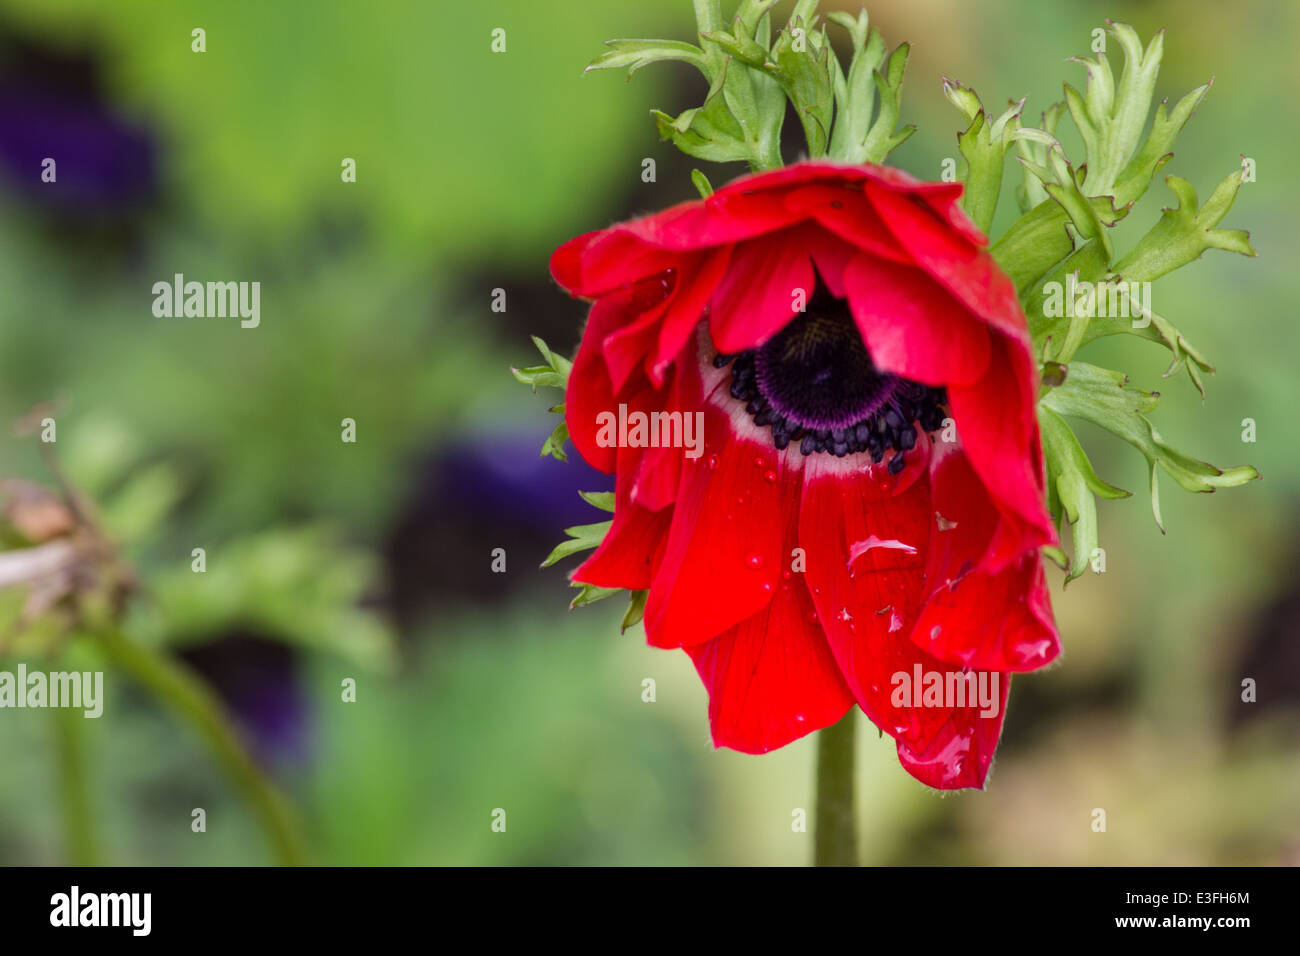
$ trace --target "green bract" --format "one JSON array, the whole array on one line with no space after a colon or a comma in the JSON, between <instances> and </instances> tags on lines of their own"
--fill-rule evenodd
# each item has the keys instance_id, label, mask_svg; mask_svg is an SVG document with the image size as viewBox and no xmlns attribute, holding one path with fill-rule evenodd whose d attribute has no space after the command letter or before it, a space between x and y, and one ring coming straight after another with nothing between
<instances>
[{"instance_id":1,"label":"green bract","mask_svg":"<svg viewBox=\"0 0 1300 956\"><path fill-rule=\"evenodd\" d=\"M544 365L521 368L511 368L512 373L518 381L531 386L535 392L539 385L565 389L573 363L551 351L544 341L535 335L532 340L546 361ZM568 438L567 426L563 418L543 444L540 454L541 458L549 455L561 461L567 461L567 455L563 447ZM549 408L552 413L564 414L564 402Z\"/></svg>"},{"instance_id":2,"label":"green bract","mask_svg":"<svg viewBox=\"0 0 1300 956\"><path fill-rule=\"evenodd\" d=\"M1188 490L1207 492L1260 477L1249 465L1223 470L1169 446L1144 415L1154 409L1159 395L1129 387L1126 375L1073 360L1077 350L1097 338L1125 332L1162 344L1174 355L1165 378L1183 368L1204 398L1202 373L1214 370L1173 324L1150 308L1152 282L1215 248L1255 256L1246 231L1216 229L1227 214L1243 181L1244 168L1230 172L1201 206L1191 183L1170 175L1165 179L1176 200L1130 251L1117 254L1110 234L1172 156L1172 143L1210 87L1207 83L1186 94L1171 111L1162 100L1146 134L1163 47L1163 32L1143 48L1133 28L1112 22L1107 31L1120 45L1126 63L1117 83L1105 53L1075 59L1088 73L1083 95L1066 83L1064 100L1045 111L1041 129L1020 127L1017 106L984 131L983 110L974 92L946 81L945 92L972 124L961 138L967 210L984 229L993 218L1007 143L1015 141L1025 176L1019 197L1023 214L990 250L1016 284L1044 371L1040 412L1050 509L1073 527L1073 557L1068 560L1068 580L1080 575L1097 543L1095 496L1114 497L1126 495L1099 479L1063 416L1091 421L1136 446L1149 461L1153 513L1162 531L1157 484L1158 466ZM1072 164L1056 136L1057 124L1068 114L1084 141L1084 155Z\"/></svg>"},{"instance_id":3,"label":"green bract","mask_svg":"<svg viewBox=\"0 0 1300 956\"><path fill-rule=\"evenodd\" d=\"M533 387L547 386L565 390L573 363L551 351L542 339L533 335L532 340L545 360L545 365L511 369L516 379ZM600 545L612 525L612 520L566 528L567 539L555 547L540 566L546 568L569 556L596 548ZM572 581L571 586L580 590L569 606L575 608L593 603L618 593L625 589L597 587ZM550 455L561 461L568 461L563 447L568 438L568 428L562 419L543 445L540 456ZM648 591L633 591L622 624L624 631L641 620ZM615 509L615 496L613 492L578 492L586 502L603 511L613 513ZM564 403L552 407L549 411L563 415Z\"/></svg>"},{"instance_id":4,"label":"green bract","mask_svg":"<svg viewBox=\"0 0 1300 956\"><path fill-rule=\"evenodd\" d=\"M904 43L886 58L884 41L862 10L856 18L838 11L826 18L849 33L853 51L847 71L836 55L816 14L817 0L799 0L786 26L773 39L770 12L777 0L742 0L729 25L724 24L718 0L695 0L700 47L676 41L623 39L608 41L610 50L593 60L587 69L626 69L630 74L654 61L686 61L699 69L709 84L704 104L674 117L655 111L660 134L690 156L716 162L746 162L755 171L781 167L780 136L788 105L792 103L803 129L810 159L826 157L847 162L880 162L915 130L911 126L896 131L908 46Z\"/></svg>"}]
</instances>

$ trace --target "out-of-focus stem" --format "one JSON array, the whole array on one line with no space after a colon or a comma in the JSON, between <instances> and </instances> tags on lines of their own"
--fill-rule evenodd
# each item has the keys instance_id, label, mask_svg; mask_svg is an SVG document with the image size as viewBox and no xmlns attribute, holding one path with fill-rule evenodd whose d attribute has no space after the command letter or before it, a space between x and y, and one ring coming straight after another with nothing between
<instances>
[{"instance_id":1,"label":"out-of-focus stem","mask_svg":"<svg viewBox=\"0 0 1300 956\"><path fill-rule=\"evenodd\" d=\"M264 829L278 862L285 865L300 865L306 860L296 815L287 798L262 772L243 745L224 707L211 690L186 666L165 654L127 639L119 631L108 629L97 634L102 647L131 677L151 690L169 710L189 724L203 740L230 780L246 799Z\"/></svg>"},{"instance_id":2,"label":"out-of-focus stem","mask_svg":"<svg viewBox=\"0 0 1300 956\"><path fill-rule=\"evenodd\" d=\"M59 776L59 787L68 861L74 866L94 866L99 864L98 842L95 835L87 773L84 716L83 712L75 708L54 708L56 747Z\"/></svg>"},{"instance_id":3,"label":"out-of-focus stem","mask_svg":"<svg viewBox=\"0 0 1300 956\"><path fill-rule=\"evenodd\" d=\"M816 779L815 840L814 864L820 866L857 866L857 836L854 806L855 730L856 709L851 709L840 721L819 731Z\"/></svg>"}]
</instances>

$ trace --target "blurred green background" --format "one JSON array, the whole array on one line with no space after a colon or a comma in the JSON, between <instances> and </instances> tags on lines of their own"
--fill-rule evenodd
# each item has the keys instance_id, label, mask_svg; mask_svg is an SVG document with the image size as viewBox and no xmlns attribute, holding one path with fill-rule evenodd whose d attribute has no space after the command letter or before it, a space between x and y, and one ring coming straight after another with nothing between
<instances>
[{"instance_id":1,"label":"blurred green background","mask_svg":"<svg viewBox=\"0 0 1300 956\"><path fill-rule=\"evenodd\" d=\"M638 628L619 635L620 600L570 612L562 569L535 570L565 525L599 519L573 492L609 487L579 462L538 461L551 396L528 394L507 368L534 362L528 333L572 350L584 313L548 280L547 255L568 236L693 196L689 162L658 141L648 109L696 106L704 90L687 66L581 76L605 38L692 35L689 2L340 2L0 0L0 475L50 482L35 440L6 429L38 403L53 402L59 462L96 504L146 586L126 618L131 637L176 650L222 693L262 762L300 806L314 862L346 864L805 864L812 836L791 831L792 810L811 807L812 740L757 758L711 749L704 692L685 654L647 649ZM1166 353L1133 339L1099 343L1083 355L1165 393L1155 420L1166 439L1219 465L1254 463L1265 480L1211 496L1189 496L1165 481L1163 538L1145 506L1143 460L1101 433L1084 436L1101 475L1139 494L1100 506L1106 573L1085 575L1055 600L1066 652L1053 670L1017 679L988 791L938 797L899 769L890 739L860 733L863 860L870 863L1300 864L1300 629L1296 375L1300 242L1296 187L1299 6L1289 3L877 0L868 9L889 43L912 42L902 119L921 128L890 161L927 179L955 152L959 117L940 93L944 74L975 88L989 106L1028 95L1028 123L1084 73L1064 58L1084 52L1106 17L1167 34L1158 95L1174 98L1215 77L1166 170L1191 180L1203 198L1247 154L1258 166L1224 226L1250 229L1258 260L1215 253L1160 283L1157 304L1217 366L1205 405L1183 377L1161 381ZM89 803L100 860L130 865L269 862L254 820L189 732L112 670L103 718L85 722ZM0 711L0 864L66 862L55 711ZM152 284L178 273L194 279L261 281L261 325L154 318ZM0 668L45 661L64 641L37 629L0 656ZM1119 235L1121 249L1153 221L1170 196L1157 182ZM72 641L65 666L103 667L91 641ZM58 158L58 185L39 182L41 157ZM1258 681L1259 702L1240 702L1242 678ZM193 807L207 810L207 833L190 832ZM194 547L206 548L208 572L190 572ZM356 159L357 182L340 182L343 158ZM339 441L343 418L357 422L357 442ZM357 680L357 702L341 702L340 682ZM656 679L657 702L641 702L642 679ZM206 53L190 52L193 28L206 30ZM507 549L507 573L490 571L496 547ZM1092 832L1093 808L1107 810L1107 833ZM507 810L507 832L491 832L493 809ZM1258 442L1241 442L1246 417L1258 422ZM506 29L506 53L490 51L495 27ZM657 182L641 181L645 157L657 160ZM491 311L493 289L506 290L506 312ZM743 171L709 168L715 185Z\"/></svg>"}]
</instances>

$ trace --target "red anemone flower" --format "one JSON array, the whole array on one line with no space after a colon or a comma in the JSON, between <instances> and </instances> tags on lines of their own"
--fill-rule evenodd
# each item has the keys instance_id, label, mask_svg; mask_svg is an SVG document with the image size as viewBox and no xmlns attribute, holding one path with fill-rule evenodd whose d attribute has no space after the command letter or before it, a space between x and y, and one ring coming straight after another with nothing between
<instances>
[{"instance_id":1,"label":"red anemone flower","mask_svg":"<svg viewBox=\"0 0 1300 956\"><path fill-rule=\"evenodd\" d=\"M1038 373L1015 287L987 253L987 239L958 208L960 184L923 183L888 167L807 162L739 179L709 197L573 239L553 253L551 272L564 289L593 303L569 382L565 415L574 446L591 465L616 475L616 505L609 534L573 579L598 586L648 590L644 627L651 646L686 650L706 686L714 743L748 753L764 753L836 721L856 703L895 742L902 766L926 785L947 789L983 786L1000 733L1010 674L1043 667L1060 652L1039 550L1057 539L1045 507L1035 403Z\"/></svg>"}]
</instances>

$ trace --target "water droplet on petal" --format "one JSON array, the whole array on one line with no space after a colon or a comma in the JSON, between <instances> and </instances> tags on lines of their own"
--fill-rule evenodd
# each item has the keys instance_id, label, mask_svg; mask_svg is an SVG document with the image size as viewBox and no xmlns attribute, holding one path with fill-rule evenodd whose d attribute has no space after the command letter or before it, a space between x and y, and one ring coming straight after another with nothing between
<instances>
[{"instance_id":1,"label":"water droplet on petal","mask_svg":"<svg viewBox=\"0 0 1300 956\"><path fill-rule=\"evenodd\" d=\"M763 563L763 556L756 552L752 552L747 555L745 560L747 565L752 568L757 569L761 567Z\"/></svg>"},{"instance_id":2,"label":"water droplet on petal","mask_svg":"<svg viewBox=\"0 0 1300 956\"><path fill-rule=\"evenodd\" d=\"M769 483L775 483L777 480L777 473L773 470L768 470L764 475L765 481Z\"/></svg>"},{"instance_id":3,"label":"water droplet on petal","mask_svg":"<svg viewBox=\"0 0 1300 956\"><path fill-rule=\"evenodd\" d=\"M719 457L715 454L711 454L706 461L707 467L711 470L716 470L719 465Z\"/></svg>"}]
</instances>

